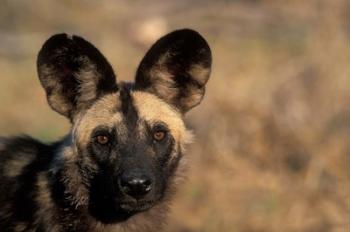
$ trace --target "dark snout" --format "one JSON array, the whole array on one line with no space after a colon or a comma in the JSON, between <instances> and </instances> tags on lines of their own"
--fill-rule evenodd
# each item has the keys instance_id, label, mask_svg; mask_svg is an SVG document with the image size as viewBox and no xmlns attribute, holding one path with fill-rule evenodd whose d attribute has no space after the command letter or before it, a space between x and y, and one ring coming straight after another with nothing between
<instances>
[{"instance_id":1,"label":"dark snout","mask_svg":"<svg viewBox=\"0 0 350 232\"><path fill-rule=\"evenodd\" d=\"M132 198L136 200L139 200L145 197L146 197L146 195L150 193L153 187L153 183L154 181L152 177L148 174L144 172L129 172L127 173L123 173L118 179L118 183L120 190L123 194Z\"/></svg>"}]
</instances>

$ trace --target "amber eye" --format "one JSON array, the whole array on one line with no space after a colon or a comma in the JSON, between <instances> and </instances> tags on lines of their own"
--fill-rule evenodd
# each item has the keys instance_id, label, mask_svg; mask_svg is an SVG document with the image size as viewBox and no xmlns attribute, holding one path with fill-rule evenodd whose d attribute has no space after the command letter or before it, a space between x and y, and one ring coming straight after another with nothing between
<instances>
[{"instance_id":1,"label":"amber eye","mask_svg":"<svg viewBox=\"0 0 350 232\"><path fill-rule=\"evenodd\" d=\"M109 137L105 135L98 135L97 138L97 142L102 145L104 145L108 143L109 141Z\"/></svg>"},{"instance_id":2,"label":"amber eye","mask_svg":"<svg viewBox=\"0 0 350 232\"><path fill-rule=\"evenodd\" d=\"M156 141L160 141L164 139L166 134L166 132L164 131L156 131L155 133L154 131L153 137Z\"/></svg>"}]
</instances>

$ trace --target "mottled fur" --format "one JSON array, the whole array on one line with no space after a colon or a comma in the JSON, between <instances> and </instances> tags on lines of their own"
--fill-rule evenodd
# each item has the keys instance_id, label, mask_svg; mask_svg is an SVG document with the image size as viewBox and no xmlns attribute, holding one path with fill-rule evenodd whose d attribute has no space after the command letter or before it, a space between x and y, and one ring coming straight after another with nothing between
<instances>
[{"instance_id":1,"label":"mottled fur","mask_svg":"<svg viewBox=\"0 0 350 232\"><path fill-rule=\"evenodd\" d=\"M11 138L0 138L0 231L48 231L52 232L69 231L121 231L136 232L159 231L164 222L168 209L168 203L186 168L185 146L192 138L183 121L183 114L193 107L199 104L203 97L206 83L210 75L211 53L206 41L196 32L185 29L170 33L157 41L147 53L138 69L135 83L117 83L112 67L101 53L92 45L80 37L63 34L55 35L44 44L38 56L38 68L39 78L47 96L48 103L54 110L70 119L72 128L65 138L52 144L45 144L26 136ZM96 139L101 135L108 139L106 144L100 142ZM155 133L162 133L163 137L157 141L154 137ZM126 177L145 182L125 182ZM134 190L131 183L137 183Z\"/></svg>"}]
</instances>

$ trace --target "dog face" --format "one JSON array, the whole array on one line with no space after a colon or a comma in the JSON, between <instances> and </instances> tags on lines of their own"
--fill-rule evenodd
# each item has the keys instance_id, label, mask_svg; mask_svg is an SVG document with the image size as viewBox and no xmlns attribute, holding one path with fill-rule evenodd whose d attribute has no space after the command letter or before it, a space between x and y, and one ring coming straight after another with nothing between
<instances>
[{"instance_id":1,"label":"dog face","mask_svg":"<svg viewBox=\"0 0 350 232\"><path fill-rule=\"evenodd\" d=\"M86 203L92 216L104 223L111 223L125 220L136 213L149 209L167 197L171 189L183 156L184 146L190 139L190 133L186 129L183 120L183 114L200 103L203 97L211 66L211 54L208 44L198 33L187 29L171 32L157 41L146 54L139 66L136 74L135 83L117 83L113 69L106 59L92 44L77 36L70 37L65 34L54 35L43 45L38 57L38 67L39 79L46 92L49 105L57 112L69 118L73 124L71 148L72 152L64 157L64 162L79 163L79 172L66 173L66 179L75 178L76 173L81 176L79 185L83 185L86 191L81 191L74 197L87 199ZM74 199L77 203L81 199Z\"/></svg>"}]
</instances>

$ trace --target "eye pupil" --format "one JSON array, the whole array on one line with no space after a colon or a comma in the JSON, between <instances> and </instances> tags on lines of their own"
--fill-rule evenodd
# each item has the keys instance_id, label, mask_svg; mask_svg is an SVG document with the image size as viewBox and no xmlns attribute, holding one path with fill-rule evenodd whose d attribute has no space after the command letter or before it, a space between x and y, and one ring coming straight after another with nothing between
<instances>
[{"instance_id":1,"label":"eye pupil","mask_svg":"<svg viewBox=\"0 0 350 232\"><path fill-rule=\"evenodd\" d=\"M158 141L162 140L162 138L163 140L165 136L165 132L163 131L156 131L154 134L154 139Z\"/></svg>"},{"instance_id":2,"label":"eye pupil","mask_svg":"<svg viewBox=\"0 0 350 232\"><path fill-rule=\"evenodd\" d=\"M108 136L103 135L99 135L98 137L97 135L97 141L99 144L104 145L108 143L109 141L109 140Z\"/></svg>"}]
</instances>

